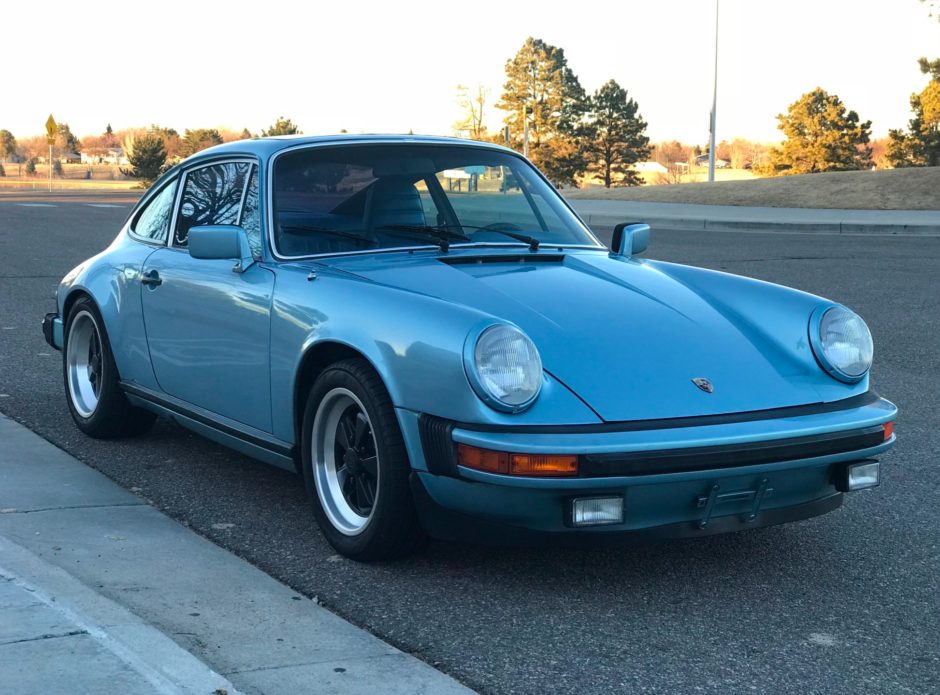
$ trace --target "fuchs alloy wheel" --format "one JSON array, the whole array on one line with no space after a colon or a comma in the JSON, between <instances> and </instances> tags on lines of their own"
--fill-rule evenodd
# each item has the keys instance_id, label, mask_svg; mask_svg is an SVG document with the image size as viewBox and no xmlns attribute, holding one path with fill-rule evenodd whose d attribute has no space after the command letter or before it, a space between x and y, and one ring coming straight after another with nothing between
<instances>
[{"instance_id":1,"label":"fuchs alloy wheel","mask_svg":"<svg viewBox=\"0 0 940 695\"><path fill-rule=\"evenodd\" d=\"M345 535L354 536L362 532L373 518L380 475L377 448L370 421L363 405L354 393L344 388L334 388L323 396L315 416L311 441L313 474L320 503L332 526Z\"/></svg>"},{"instance_id":2,"label":"fuchs alloy wheel","mask_svg":"<svg viewBox=\"0 0 940 695\"><path fill-rule=\"evenodd\" d=\"M68 315L63 350L63 369L67 400L74 422L84 433L97 438L114 438L139 434L149 429L155 420L155 415L130 405L120 388L119 378L109 341L97 308L88 297L80 297L73 305Z\"/></svg>"},{"instance_id":3,"label":"fuchs alloy wheel","mask_svg":"<svg viewBox=\"0 0 940 695\"><path fill-rule=\"evenodd\" d=\"M363 561L398 557L411 552L423 537L416 516L408 482L410 466L391 402L381 380L369 364L362 360L345 360L331 366L320 375L310 392L303 420L303 470L305 482L319 525L330 544L343 555Z\"/></svg>"}]
</instances>

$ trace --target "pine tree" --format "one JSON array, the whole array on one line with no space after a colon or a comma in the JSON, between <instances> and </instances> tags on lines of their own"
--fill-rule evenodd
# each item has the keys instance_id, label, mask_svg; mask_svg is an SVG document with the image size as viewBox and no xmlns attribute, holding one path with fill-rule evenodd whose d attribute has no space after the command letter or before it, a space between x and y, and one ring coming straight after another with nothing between
<instances>
[{"instance_id":1,"label":"pine tree","mask_svg":"<svg viewBox=\"0 0 940 695\"><path fill-rule=\"evenodd\" d=\"M907 132L899 129L890 129L889 134L890 140L886 155L888 162L895 167L928 166L940 166L940 80L932 79L925 89L919 94L912 95L910 101L913 117L909 120Z\"/></svg>"},{"instance_id":2,"label":"pine tree","mask_svg":"<svg viewBox=\"0 0 940 695\"><path fill-rule=\"evenodd\" d=\"M266 130L262 130L262 136L265 137L283 135L287 135L302 134L302 131L296 125L292 123L291 119L280 116L272 126Z\"/></svg>"},{"instance_id":3,"label":"pine tree","mask_svg":"<svg viewBox=\"0 0 940 695\"><path fill-rule=\"evenodd\" d=\"M62 123L58 125L58 132L57 145L68 152L77 153L81 150L81 142L71 131L68 123Z\"/></svg>"},{"instance_id":4,"label":"pine tree","mask_svg":"<svg viewBox=\"0 0 940 695\"><path fill-rule=\"evenodd\" d=\"M223 144L223 139L217 129L197 128L199 129L186 129L183 136L180 140L179 156L187 157L200 151L216 145Z\"/></svg>"},{"instance_id":5,"label":"pine tree","mask_svg":"<svg viewBox=\"0 0 940 695\"><path fill-rule=\"evenodd\" d=\"M117 145L117 139L114 134L112 127L109 122L106 127L105 131L102 135L101 140L101 146L106 147L113 147Z\"/></svg>"},{"instance_id":6,"label":"pine tree","mask_svg":"<svg viewBox=\"0 0 940 695\"><path fill-rule=\"evenodd\" d=\"M149 132L133 141L131 151L127 154L131 169L121 169L121 173L126 176L140 180L142 184L149 187L161 173L166 162L167 157L162 138L158 133Z\"/></svg>"},{"instance_id":7,"label":"pine tree","mask_svg":"<svg viewBox=\"0 0 940 695\"><path fill-rule=\"evenodd\" d=\"M586 109L586 96L578 78L568 66L563 49L546 43L540 39L529 37L514 57L507 61L505 68L507 78L501 100L496 106L507 113L504 122L509 127L514 146L522 147L525 117L529 120L530 159L556 184L573 184L577 176L585 171L585 164L578 137L582 119Z\"/></svg>"},{"instance_id":8,"label":"pine tree","mask_svg":"<svg viewBox=\"0 0 940 695\"><path fill-rule=\"evenodd\" d=\"M780 148L774 148L771 152L771 161L775 172L785 174L794 174L865 169L871 167L871 149L868 144L870 139L871 121L861 122L856 111L848 111L839 98L817 87L789 106L787 114L778 114L779 128L787 137Z\"/></svg>"},{"instance_id":9,"label":"pine tree","mask_svg":"<svg viewBox=\"0 0 940 695\"><path fill-rule=\"evenodd\" d=\"M11 158L16 154L17 146L16 140L13 134L8 130L4 129L0 131L0 158L6 160Z\"/></svg>"},{"instance_id":10,"label":"pine tree","mask_svg":"<svg viewBox=\"0 0 940 695\"><path fill-rule=\"evenodd\" d=\"M608 188L614 185L636 186L641 184L642 180L632 166L637 162L647 159L650 153L649 140L645 133L647 124L638 113L638 105L613 78L600 88L590 97L586 124L582 127L583 147L589 171Z\"/></svg>"}]
</instances>

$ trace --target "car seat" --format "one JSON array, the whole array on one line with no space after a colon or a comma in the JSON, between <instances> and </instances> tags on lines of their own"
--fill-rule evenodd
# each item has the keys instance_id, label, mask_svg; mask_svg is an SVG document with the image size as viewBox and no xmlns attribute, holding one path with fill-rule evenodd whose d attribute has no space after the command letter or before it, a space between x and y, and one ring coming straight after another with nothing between
<instances>
[{"instance_id":1,"label":"car seat","mask_svg":"<svg viewBox=\"0 0 940 695\"><path fill-rule=\"evenodd\" d=\"M365 228L374 230L384 226L406 225L413 226L422 226L426 224L425 214L420 194L412 182L402 177L387 177L378 179L369 187L365 218Z\"/></svg>"}]
</instances>

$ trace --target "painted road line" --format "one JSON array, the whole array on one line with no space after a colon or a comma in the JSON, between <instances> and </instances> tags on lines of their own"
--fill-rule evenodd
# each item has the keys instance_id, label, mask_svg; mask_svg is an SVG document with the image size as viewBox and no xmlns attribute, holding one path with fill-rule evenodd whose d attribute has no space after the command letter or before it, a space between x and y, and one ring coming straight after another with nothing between
<instances>
[{"instance_id":1,"label":"painted road line","mask_svg":"<svg viewBox=\"0 0 940 695\"><path fill-rule=\"evenodd\" d=\"M86 203L85 205L89 207L102 208L119 208L128 207L129 205L114 204L100 203Z\"/></svg>"},{"instance_id":2,"label":"painted road line","mask_svg":"<svg viewBox=\"0 0 940 695\"><path fill-rule=\"evenodd\" d=\"M15 205L26 207L56 207L56 205L49 203L15 203Z\"/></svg>"}]
</instances>

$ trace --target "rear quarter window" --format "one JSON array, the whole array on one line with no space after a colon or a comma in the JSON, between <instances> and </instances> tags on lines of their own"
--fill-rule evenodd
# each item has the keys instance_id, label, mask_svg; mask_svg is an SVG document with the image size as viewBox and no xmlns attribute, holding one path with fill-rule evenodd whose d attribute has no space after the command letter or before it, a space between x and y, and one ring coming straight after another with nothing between
<instances>
[{"instance_id":1,"label":"rear quarter window","mask_svg":"<svg viewBox=\"0 0 940 695\"><path fill-rule=\"evenodd\" d=\"M131 231L133 235L147 241L165 244L168 236L178 184L178 177L165 184L159 192L147 202L136 215L131 227Z\"/></svg>"}]
</instances>

